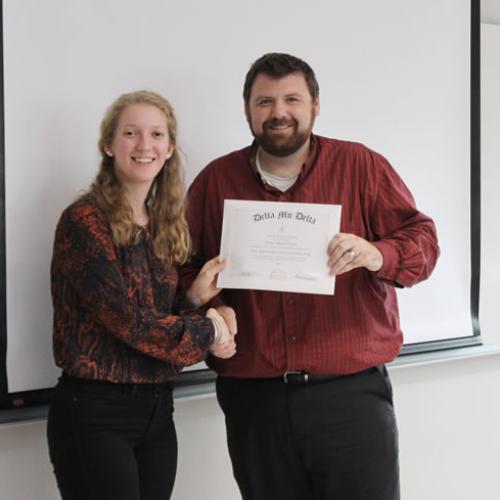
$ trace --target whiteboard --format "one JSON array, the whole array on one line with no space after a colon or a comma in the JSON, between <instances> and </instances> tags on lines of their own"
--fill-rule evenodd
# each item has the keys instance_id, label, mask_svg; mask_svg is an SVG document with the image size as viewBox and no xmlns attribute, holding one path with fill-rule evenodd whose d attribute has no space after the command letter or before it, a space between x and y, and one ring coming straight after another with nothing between
<instances>
[{"instance_id":1,"label":"whiteboard","mask_svg":"<svg viewBox=\"0 0 500 500\"><path fill-rule=\"evenodd\" d=\"M406 344L471 336L470 299L470 0L311 0L307 2L292 0L215 0L211 1L123 0L3 0L4 50L7 367L10 393L53 386L59 371L53 364L51 339L52 319L49 285L49 269L54 229L61 211L91 182L98 166L97 142L99 122L107 106L121 93L144 88L159 92L170 100L178 115L181 148L184 154L187 186L203 166L216 157L249 144L251 136L243 114L242 90L244 77L252 62L266 52L289 52L306 60L314 68L320 85L321 111L314 131L321 135L362 142L386 156L408 185L421 210L435 218L442 254L432 278L416 287L399 291L400 313Z\"/></svg>"}]
</instances>

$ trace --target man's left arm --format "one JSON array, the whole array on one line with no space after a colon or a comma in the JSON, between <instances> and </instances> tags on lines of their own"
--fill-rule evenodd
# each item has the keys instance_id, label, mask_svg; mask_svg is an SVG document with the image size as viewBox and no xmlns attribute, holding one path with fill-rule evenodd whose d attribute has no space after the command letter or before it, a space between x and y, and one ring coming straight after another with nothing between
<instances>
[{"instance_id":1,"label":"man's left arm","mask_svg":"<svg viewBox=\"0 0 500 500\"><path fill-rule=\"evenodd\" d=\"M404 183L387 161L376 155L376 179L372 181L372 193L366 198L370 200L370 206L365 208L374 238L369 240L353 234L340 233L333 238L328 247L330 273L337 275L344 273L356 268L363 267L377 274L378 278L400 287L409 287L429 277L435 266L439 253L439 249L435 225L431 218L417 210L413 197Z\"/></svg>"}]
</instances>

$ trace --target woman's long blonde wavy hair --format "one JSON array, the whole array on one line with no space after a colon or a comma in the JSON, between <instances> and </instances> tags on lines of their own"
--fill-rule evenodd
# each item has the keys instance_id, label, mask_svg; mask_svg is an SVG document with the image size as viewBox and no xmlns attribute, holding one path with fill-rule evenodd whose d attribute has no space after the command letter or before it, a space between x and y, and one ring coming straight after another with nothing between
<instances>
[{"instance_id":1,"label":"woman's long blonde wavy hair","mask_svg":"<svg viewBox=\"0 0 500 500\"><path fill-rule=\"evenodd\" d=\"M190 241L187 223L185 217L185 194L183 185L182 168L177 146L177 123L173 109L168 101L156 93L142 90L121 95L108 109L101 123L98 147L102 158L99 171L91 186L88 194L94 197L98 205L106 214L110 222L113 238L116 245L126 245L136 242L141 230L134 222L132 210L126 201L124 190L115 173L114 160L106 154L106 149L111 146L122 113L129 106L135 104L143 104L155 106L165 114L170 142L174 147L173 153L153 181L146 200L154 254L161 260L169 264L183 264L188 258L190 247Z\"/></svg>"}]
</instances>

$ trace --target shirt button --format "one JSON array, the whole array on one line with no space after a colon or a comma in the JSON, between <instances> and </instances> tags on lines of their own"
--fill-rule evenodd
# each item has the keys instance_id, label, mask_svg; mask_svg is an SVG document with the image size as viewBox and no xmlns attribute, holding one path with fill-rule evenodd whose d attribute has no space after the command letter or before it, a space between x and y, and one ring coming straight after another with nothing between
<instances>
[{"instance_id":1,"label":"shirt button","mask_svg":"<svg viewBox=\"0 0 500 500\"><path fill-rule=\"evenodd\" d=\"M289 298L287 301L288 304L291 305L295 302L294 301L292 298Z\"/></svg>"},{"instance_id":2,"label":"shirt button","mask_svg":"<svg viewBox=\"0 0 500 500\"><path fill-rule=\"evenodd\" d=\"M294 343L296 340L296 336L293 336L289 338L289 342L292 343Z\"/></svg>"}]
</instances>

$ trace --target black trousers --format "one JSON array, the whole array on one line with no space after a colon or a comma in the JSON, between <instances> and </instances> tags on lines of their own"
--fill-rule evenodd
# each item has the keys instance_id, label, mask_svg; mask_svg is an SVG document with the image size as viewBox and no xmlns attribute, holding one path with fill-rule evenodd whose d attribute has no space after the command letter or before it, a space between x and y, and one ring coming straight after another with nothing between
<instances>
[{"instance_id":1,"label":"black trousers","mask_svg":"<svg viewBox=\"0 0 500 500\"><path fill-rule=\"evenodd\" d=\"M48 440L50 456L61 495L64 500L169 500L172 491L176 473L177 455L177 444L173 416L172 390L170 384L114 384L96 381L86 381L63 376L56 387L48 418Z\"/></svg>"},{"instance_id":2,"label":"black trousers","mask_svg":"<svg viewBox=\"0 0 500 500\"><path fill-rule=\"evenodd\" d=\"M384 366L349 376L299 385L286 383L281 379L243 379L218 377L217 386L218 399L226 419L228 446L234 474L244 500L399 500L398 438L390 382Z\"/></svg>"}]
</instances>

